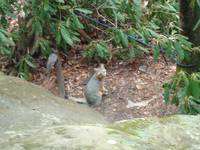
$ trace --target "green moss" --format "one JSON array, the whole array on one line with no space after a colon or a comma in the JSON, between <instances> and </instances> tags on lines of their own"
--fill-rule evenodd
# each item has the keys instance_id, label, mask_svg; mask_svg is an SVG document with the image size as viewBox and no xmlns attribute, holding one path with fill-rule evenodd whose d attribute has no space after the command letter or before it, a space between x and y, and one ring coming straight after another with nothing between
<instances>
[{"instance_id":1,"label":"green moss","mask_svg":"<svg viewBox=\"0 0 200 150\"><path fill-rule=\"evenodd\" d=\"M151 120L138 119L136 119L132 121L128 121L124 123L119 123L109 126L110 128L122 131L123 132L125 132L133 135L138 136L137 131L141 129L143 129L149 127L150 124L151 126L152 122Z\"/></svg>"},{"instance_id":2,"label":"green moss","mask_svg":"<svg viewBox=\"0 0 200 150\"><path fill-rule=\"evenodd\" d=\"M171 123L171 122L175 123L179 123L180 121L180 120L178 116L174 117L176 116L170 116L166 117L160 118L159 122L163 124L167 123Z\"/></svg>"},{"instance_id":3,"label":"green moss","mask_svg":"<svg viewBox=\"0 0 200 150\"><path fill-rule=\"evenodd\" d=\"M43 146L42 142L40 143L24 143L23 148L26 150L41 149L39 148Z\"/></svg>"}]
</instances>

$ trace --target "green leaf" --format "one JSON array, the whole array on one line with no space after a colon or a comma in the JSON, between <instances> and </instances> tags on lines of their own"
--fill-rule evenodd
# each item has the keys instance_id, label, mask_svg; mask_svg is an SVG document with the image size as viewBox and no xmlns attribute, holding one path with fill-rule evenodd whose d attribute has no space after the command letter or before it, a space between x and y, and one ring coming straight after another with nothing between
<instances>
[{"instance_id":1,"label":"green leaf","mask_svg":"<svg viewBox=\"0 0 200 150\"><path fill-rule=\"evenodd\" d=\"M107 59L108 55L108 50L106 46L102 43L97 43L96 48L98 56L102 59Z\"/></svg>"},{"instance_id":2,"label":"green leaf","mask_svg":"<svg viewBox=\"0 0 200 150\"><path fill-rule=\"evenodd\" d=\"M147 32L148 30L152 36L158 38L159 36L159 34L152 30L147 28Z\"/></svg>"},{"instance_id":3,"label":"green leaf","mask_svg":"<svg viewBox=\"0 0 200 150\"><path fill-rule=\"evenodd\" d=\"M98 54L101 58L104 58L104 53L105 49L101 44L97 44L96 47Z\"/></svg>"},{"instance_id":4,"label":"green leaf","mask_svg":"<svg viewBox=\"0 0 200 150\"><path fill-rule=\"evenodd\" d=\"M180 77L184 83L184 87L185 85L186 89L189 85L189 81L190 81L185 72L180 72Z\"/></svg>"},{"instance_id":5,"label":"green leaf","mask_svg":"<svg viewBox=\"0 0 200 150\"><path fill-rule=\"evenodd\" d=\"M39 43L40 48L42 53L44 56L48 56L51 52L50 45L49 46L49 41L47 40L40 40Z\"/></svg>"},{"instance_id":6,"label":"green leaf","mask_svg":"<svg viewBox=\"0 0 200 150\"><path fill-rule=\"evenodd\" d=\"M76 42L80 42L81 41L78 37L73 35L72 38L73 41Z\"/></svg>"},{"instance_id":7,"label":"green leaf","mask_svg":"<svg viewBox=\"0 0 200 150\"><path fill-rule=\"evenodd\" d=\"M63 38L65 42L71 46L73 45L73 42L69 32L67 30L64 26L61 26L61 32L62 38Z\"/></svg>"},{"instance_id":8,"label":"green leaf","mask_svg":"<svg viewBox=\"0 0 200 150\"><path fill-rule=\"evenodd\" d=\"M143 47L139 45L136 46L141 50L139 51L143 51L145 53L149 53L149 52L148 48Z\"/></svg>"},{"instance_id":9,"label":"green leaf","mask_svg":"<svg viewBox=\"0 0 200 150\"><path fill-rule=\"evenodd\" d=\"M92 11L91 11L87 9L79 8L75 8L75 10L76 10L83 13L88 14L92 14Z\"/></svg>"},{"instance_id":10,"label":"green leaf","mask_svg":"<svg viewBox=\"0 0 200 150\"><path fill-rule=\"evenodd\" d=\"M83 29L84 28L82 23L81 23L76 15L73 15L73 19L74 27L78 29Z\"/></svg>"},{"instance_id":11,"label":"green leaf","mask_svg":"<svg viewBox=\"0 0 200 150\"><path fill-rule=\"evenodd\" d=\"M194 102L200 106L200 99L195 98L191 96L190 95L189 100L190 100Z\"/></svg>"},{"instance_id":12,"label":"green leaf","mask_svg":"<svg viewBox=\"0 0 200 150\"><path fill-rule=\"evenodd\" d=\"M181 46L179 42L175 42L177 43L174 43L174 46L178 56L180 60L183 60L185 56L184 55L184 51Z\"/></svg>"},{"instance_id":13,"label":"green leaf","mask_svg":"<svg viewBox=\"0 0 200 150\"><path fill-rule=\"evenodd\" d=\"M29 79L29 75L28 74L23 72L19 72L18 74L19 78L23 79L24 80L28 80Z\"/></svg>"},{"instance_id":14,"label":"green leaf","mask_svg":"<svg viewBox=\"0 0 200 150\"><path fill-rule=\"evenodd\" d=\"M0 33L0 44L1 44L8 41L8 40L5 35L1 32Z\"/></svg>"},{"instance_id":15,"label":"green leaf","mask_svg":"<svg viewBox=\"0 0 200 150\"><path fill-rule=\"evenodd\" d=\"M31 67L33 68L37 68L36 67L28 58L26 59L25 60L26 64Z\"/></svg>"},{"instance_id":16,"label":"green leaf","mask_svg":"<svg viewBox=\"0 0 200 150\"><path fill-rule=\"evenodd\" d=\"M189 84L188 90L189 88L190 92L189 94L190 94L195 98L197 99L200 98L200 85L199 81L194 73L191 77Z\"/></svg>"},{"instance_id":17,"label":"green leaf","mask_svg":"<svg viewBox=\"0 0 200 150\"><path fill-rule=\"evenodd\" d=\"M10 49L6 47L0 47L0 53L3 55L10 56L12 53L11 49Z\"/></svg>"},{"instance_id":18,"label":"green leaf","mask_svg":"<svg viewBox=\"0 0 200 150\"><path fill-rule=\"evenodd\" d=\"M122 46L125 48L129 47L128 46L128 36L125 34L124 34L122 30L119 30L119 35L121 42Z\"/></svg>"},{"instance_id":19,"label":"green leaf","mask_svg":"<svg viewBox=\"0 0 200 150\"><path fill-rule=\"evenodd\" d=\"M40 33L43 31L43 28L40 22L36 20L33 26L34 27L34 31Z\"/></svg>"},{"instance_id":20,"label":"green leaf","mask_svg":"<svg viewBox=\"0 0 200 150\"><path fill-rule=\"evenodd\" d=\"M56 2L60 3L64 3L64 0L56 0Z\"/></svg>"},{"instance_id":21,"label":"green leaf","mask_svg":"<svg viewBox=\"0 0 200 150\"><path fill-rule=\"evenodd\" d=\"M116 18L121 21L124 22L126 21L125 15L119 12L116 14Z\"/></svg>"}]
</instances>

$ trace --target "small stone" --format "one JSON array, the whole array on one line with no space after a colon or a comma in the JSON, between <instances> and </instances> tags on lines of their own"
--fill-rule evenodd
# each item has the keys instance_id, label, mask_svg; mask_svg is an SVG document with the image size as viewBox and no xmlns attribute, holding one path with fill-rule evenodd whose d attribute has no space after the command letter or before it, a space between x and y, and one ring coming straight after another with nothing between
<instances>
[{"instance_id":1,"label":"small stone","mask_svg":"<svg viewBox=\"0 0 200 150\"><path fill-rule=\"evenodd\" d=\"M136 85L136 88L139 90L143 89L143 86L139 85Z\"/></svg>"},{"instance_id":2,"label":"small stone","mask_svg":"<svg viewBox=\"0 0 200 150\"><path fill-rule=\"evenodd\" d=\"M107 143L113 145L117 144L118 143L114 140L108 140Z\"/></svg>"},{"instance_id":3,"label":"small stone","mask_svg":"<svg viewBox=\"0 0 200 150\"><path fill-rule=\"evenodd\" d=\"M114 113L116 110L116 108L114 108L113 111Z\"/></svg>"},{"instance_id":4,"label":"small stone","mask_svg":"<svg viewBox=\"0 0 200 150\"><path fill-rule=\"evenodd\" d=\"M140 109L141 107L145 107L153 100L149 100L138 102L133 102L130 100L128 100L128 103L126 107L128 108L132 108L137 107L135 108Z\"/></svg>"},{"instance_id":5,"label":"small stone","mask_svg":"<svg viewBox=\"0 0 200 150\"><path fill-rule=\"evenodd\" d=\"M75 102L82 104L86 104L87 102L85 98L75 97L69 97L68 99Z\"/></svg>"},{"instance_id":6,"label":"small stone","mask_svg":"<svg viewBox=\"0 0 200 150\"><path fill-rule=\"evenodd\" d=\"M140 71L144 73L148 72L147 71L147 66L146 65L142 65L139 67L139 71Z\"/></svg>"}]
</instances>

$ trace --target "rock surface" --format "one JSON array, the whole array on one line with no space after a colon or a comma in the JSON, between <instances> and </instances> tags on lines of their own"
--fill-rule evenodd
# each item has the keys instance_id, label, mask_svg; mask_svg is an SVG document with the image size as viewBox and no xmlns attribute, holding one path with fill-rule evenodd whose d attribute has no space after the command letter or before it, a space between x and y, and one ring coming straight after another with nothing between
<instances>
[{"instance_id":1,"label":"rock surface","mask_svg":"<svg viewBox=\"0 0 200 150\"><path fill-rule=\"evenodd\" d=\"M108 124L101 115L95 112L85 105L78 104L58 98L39 87L22 80L0 74L0 150L179 150L200 150L200 116L189 116L179 115L162 118L156 118L136 119L128 121L117 122L112 124Z\"/></svg>"},{"instance_id":2,"label":"rock surface","mask_svg":"<svg viewBox=\"0 0 200 150\"><path fill-rule=\"evenodd\" d=\"M22 80L12 77L8 77L1 74L0 75L0 132L3 130L12 128L14 127L18 129L26 127L29 128L38 126L67 124L68 125L76 124L95 123L106 123L106 122L103 116L89 108L87 105L83 105L67 100L62 99L53 95L49 92L40 87Z\"/></svg>"}]
</instances>

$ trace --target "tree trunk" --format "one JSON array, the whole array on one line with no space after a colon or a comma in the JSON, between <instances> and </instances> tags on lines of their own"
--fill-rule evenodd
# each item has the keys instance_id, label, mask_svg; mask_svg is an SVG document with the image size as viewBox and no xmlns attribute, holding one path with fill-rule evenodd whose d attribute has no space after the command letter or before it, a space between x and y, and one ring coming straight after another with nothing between
<instances>
[{"instance_id":1,"label":"tree trunk","mask_svg":"<svg viewBox=\"0 0 200 150\"><path fill-rule=\"evenodd\" d=\"M180 25L182 30L181 32L184 36L188 37L189 41L193 44L193 48L194 47L200 46L200 27L199 27L194 30L195 27L197 23L200 18L200 8L195 0L195 6L194 4L193 8L191 4L192 0L179 0L180 4ZM200 64L200 54L195 52L193 52L191 53L186 51L184 52L191 57L189 59L185 60L182 61L182 64L187 64L186 67L183 67L177 66L177 71L182 70L183 70L189 73L197 72ZM197 64L196 66L190 67L189 66L193 64Z\"/></svg>"},{"instance_id":2,"label":"tree trunk","mask_svg":"<svg viewBox=\"0 0 200 150\"><path fill-rule=\"evenodd\" d=\"M189 38L189 41L193 43L195 47L200 45L200 30L199 26L195 31L194 28L197 23L200 16L200 9L196 1L194 8L191 7L191 1L193 0L180 0L180 16L182 32L183 35Z\"/></svg>"}]
</instances>

